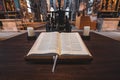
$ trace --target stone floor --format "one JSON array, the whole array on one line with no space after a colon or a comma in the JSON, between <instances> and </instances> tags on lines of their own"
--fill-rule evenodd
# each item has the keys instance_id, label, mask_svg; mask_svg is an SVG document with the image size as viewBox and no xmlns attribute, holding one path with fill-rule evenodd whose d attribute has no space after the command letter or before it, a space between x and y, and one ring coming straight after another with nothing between
<instances>
[{"instance_id":1,"label":"stone floor","mask_svg":"<svg viewBox=\"0 0 120 80\"><path fill-rule=\"evenodd\" d=\"M109 31L102 32L92 31L94 32L101 35L111 38L115 40L116 40L120 41L120 31L111 31L107 32Z\"/></svg>"},{"instance_id":2,"label":"stone floor","mask_svg":"<svg viewBox=\"0 0 120 80\"><path fill-rule=\"evenodd\" d=\"M22 30L18 32L12 31L0 31L0 40L3 40L8 39L13 37L24 33L28 31L25 30ZM112 39L120 41L120 30L115 30L117 31L100 31L102 32L95 31L91 31L96 33L102 35L103 35L107 37L112 38ZM34 30L37 32L46 31L45 28L41 28L37 30ZM72 31L81 31L83 30L79 30L74 27L72 27Z\"/></svg>"},{"instance_id":3,"label":"stone floor","mask_svg":"<svg viewBox=\"0 0 120 80\"><path fill-rule=\"evenodd\" d=\"M16 36L22 34L26 32L27 31L21 31L17 32L13 31L0 31L0 41L3 40L5 40Z\"/></svg>"}]
</instances>

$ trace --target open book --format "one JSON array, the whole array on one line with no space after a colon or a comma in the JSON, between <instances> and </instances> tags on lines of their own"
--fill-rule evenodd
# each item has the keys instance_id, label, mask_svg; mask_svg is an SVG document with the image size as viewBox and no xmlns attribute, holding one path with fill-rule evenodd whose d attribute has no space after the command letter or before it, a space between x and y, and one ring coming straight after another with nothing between
<instances>
[{"instance_id":1,"label":"open book","mask_svg":"<svg viewBox=\"0 0 120 80\"><path fill-rule=\"evenodd\" d=\"M65 55L63 56L70 55L76 55L81 56L83 55L92 57L92 56L85 45L80 36L79 33L75 32L71 33L67 33L51 32L42 32L37 39L31 49L27 55L28 56L52 56L59 55L57 56Z\"/></svg>"},{"instance_id":2,"label":"open book","mask_svg":"<svg viewBox=\"0 0 120 80\"><path fill-rule=\"evenodd\" d=\"M80 33L67 33L51 32L42 32L37 39L27 55L26 56L26 60L32 61L37 59L43 62L47 59L47 60L51 60L52 56L54 60L52 71L53 72L54 72L57 60L59 60L61 62L62 60L70 62L74 61L75 60L80 61L78 60L83 61L83 60L86 61L91 61L92 57L92 55L90 53L82 40L80 35L78 34ZM71 59L72 61L70 61Z\"/></svg>"}]
</instances>

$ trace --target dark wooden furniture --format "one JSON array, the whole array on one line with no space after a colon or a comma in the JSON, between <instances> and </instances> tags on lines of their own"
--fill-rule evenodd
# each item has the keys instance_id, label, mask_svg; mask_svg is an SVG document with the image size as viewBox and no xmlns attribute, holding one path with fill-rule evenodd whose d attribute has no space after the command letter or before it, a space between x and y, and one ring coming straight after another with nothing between
<instances>
[{"instance_id":1,"label":"dark wooden furniture","mask_svg":"<svg viewBox=\"0 0 120 80\"><path fill-rule=\"evenodd\" d=\"M103 36L94 33L90 33L91 38L90 41L84 41L89 50L94 57L94 58L91 64L76 64L71 62L71 64L58 64L54 74L51 71L52 65L48 63L29 63L24 60L24 57L28 52L32 46L35 40L31 41L28 41L27 38L27 33L20 35L10 39L4 41L0 41L0 80L41 80L81 80L112 80L117 79L115 80L120 80L120 75L119 77L120 69L120 42ZM38 32L37 34L39 34Z\"/></svg>"},{"instance_id":2,"label":"dark wooden furniture","mask_svg":"<svg viewBox=\"0 0 120 80\"><path fill-rule=\"evenodd\" d=\"M90 26L90 29L95 30L96 28L96 21L92 22L90 18L90 16L76 16L76 20L75 25L78 29L84 29L84 26Z\"/></svg>"},{"instance_id":3,"label":"dark wooden furniture","mask_svg":"<svg viewBox=\"0 0 120 80\"><path fill-rule=\"evenodd\" d=\"M23 22L20 24L18 25L21 25L25 28L23 29L27 29L27 27L33 27L34 29L42 27L46 25L46 22Z\"/></svg>"},{"instance_id":4,"label":"dark wooden furniture","mask_svg":"<svg viewBox=\"0 0 120 80\"><path fill-rule=\"evenodd\" d=\"M120 2L120 0L101 0L101 4L99 10L97 14L98 18L115 18L119 17L119 11L118 13Z\"/></svg>"}]
</instances>

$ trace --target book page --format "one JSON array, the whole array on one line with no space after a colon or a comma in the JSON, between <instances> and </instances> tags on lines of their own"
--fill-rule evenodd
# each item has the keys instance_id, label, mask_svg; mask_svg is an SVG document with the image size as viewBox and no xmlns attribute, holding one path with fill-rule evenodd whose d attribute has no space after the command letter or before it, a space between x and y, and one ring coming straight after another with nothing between
<instances>
[{"instance_id":1,"label":"book page","mask_svg":"<svg viewBox=\"0 0 120 80\"><path fill-rule=\"evenodd\" d=\"M61 41L61 55L90 55L89 51L88 50L82 40L79 34L77 33L61 33L61 37L60 35Z\"/></svg>"},{"instance_id":2,"label":"book page","mask_svg":"<svg viewBox=\"0 0 120 80\"><path fill-rule=\"evenodd\" d=\"M44 32L40 34L40 35L34 44L32 48L29 53L30 54L44 54L47 55L45 54L50 55L54 54L59 53L59 46L58 48L59 44L58 45L59 35L58 37L59 33L57 32Z\"/></svg>"}]
</instances>

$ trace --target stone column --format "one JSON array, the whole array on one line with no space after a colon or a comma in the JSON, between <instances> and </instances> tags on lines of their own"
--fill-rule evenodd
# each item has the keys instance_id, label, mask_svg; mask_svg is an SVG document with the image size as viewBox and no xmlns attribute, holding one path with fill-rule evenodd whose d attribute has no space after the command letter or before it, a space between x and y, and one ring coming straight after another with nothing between
<instances>
[{"instance_id":1,"label":"stone column","mask_svg":"<svg viewBox=\"0 0 120 80\"><path fill-rule=\"evenodd\" d=\"M48 10L46 11L50 11L50 0L46 0L47 4L47 8Z\"/></svg>"},{"instance_id":2,"label":"stone column","mask_svg":"<svg viewBox=\"0 0 120 80\"><path fill-rule=\"evenodd\" d=\"M76 1L78 0L71 0L71 12L72 10L71 15L71 20L75 20L76 14Z\"/></svg>"},{"instance_id":3,"label":"stone column","mask_svg":"<svg viewBox=\"0 0 120 80\"><path fill-rule=\"evenodd\" d=\"M40 0L41 2L40 6L41 4L40 8L40 12L42 16L41 15L41 20L43 17L43 20L45 20L47 16L47 9L48 11L47 5L47 1L45 0Z\"/></svg>"},{"instance_id":4,"label":"stone column","mask_svg":"<svg viewBox=\"0 0 120 80\"><path fill-rule=\"evenodd\" d=\"M53 4L54 10L58 9L56 7L56 0L53 0Z\"/></svg>"}]
</instances>

